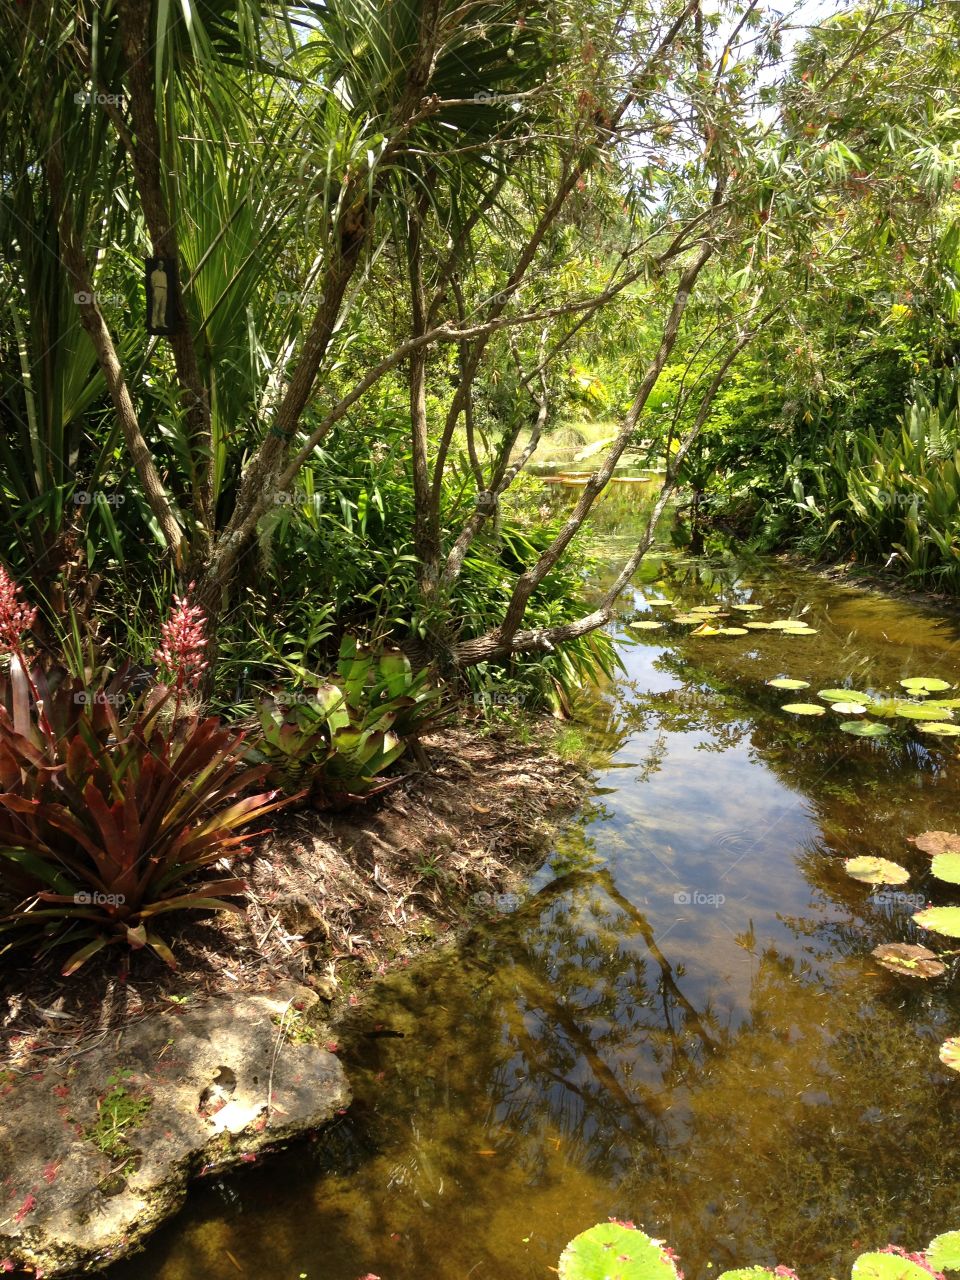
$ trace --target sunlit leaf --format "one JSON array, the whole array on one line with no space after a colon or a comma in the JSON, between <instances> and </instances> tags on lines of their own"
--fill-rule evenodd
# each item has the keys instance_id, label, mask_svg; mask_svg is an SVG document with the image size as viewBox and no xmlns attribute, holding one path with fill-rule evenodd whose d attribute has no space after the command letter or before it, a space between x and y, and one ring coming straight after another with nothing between
<instances>
[{"instance_id":1,"label":"sunlit leaf","mask_svg":"<svg viewBox=\"0 0 960 1280\"><path fill-rule=\"evenodd\" d=\"M889 735L892 731L888 726L872 722L858 721L845 721L839 726L841 731L855 736L875 738Z\"/></svg>"},{"instance_id":2,"label":"sunlit leaf","mask_svg":"<svg viewBox=\"0 0 960 1280\"><path fill-rule=\"evenodd\" d=\"M920 910L912 915L912 920L923 928L950 937L960 937L960 907L954 906L946 906L938 907L934 906Z\"/></svg>"},{"instance_id":3,"label":"sunlit leaf","mask_svg":"<svg viewBox=\"0 0 960 1280\"><path fill-rule=\"evenodd\" d=\"M949 682L937 678L921 677L914 677L899 681L900 686L912 693L922 695L932 692L940 692L950 688Z\"/></svg>"},{"instance_id":4,"label":"sunlit leaf","mask_svg":"<svg viewBox=\"0 0 960 1280\"><path fill-rule=\"evenodd\" d=\"M803 716L821 716L825 714L825 708L819 704L803 703L792 703L783 705L780 709L788 713Z\"/></svg>"},{"instance_id":5,"label":"sunlit leaf","mask_svg":"<svg viewBox=\"0 0 960 1280\"><path fill-rule=\"evenodd\" d=\"M860 882L874 885L881 884L889 884L894 885L906 883L910 877L910 872L899 864L881 857L865 855L844 860L844 868L847 874Z\"/></svg>"},{"instance_id":6,"label":"sunlit leaf","mask_svg":"<svg viewBox=\"0 0 960 1280\"><path fill-rule=\"evenodd\" d=\"M924 1251L925 1256L930 1265L940 1272L948 1270L953 1271L960 1271L960 1231L949 1231L939 1235L933 1239Z\"/></svg>"},{"instance_id":7,"label":"sunlit leaf","mask_svg":"<svg viewBox=\"0 0 960 1280\"><path fill-rule=\"evenodd\" d=\"M832 703L830 709L838 714L849 715L861 715L866 713L866 707L859 703L853 702L839 702Z\"/></svg>"},{"instance_id":8,"label":"sunlit leaf","mask_svg":"<svg viewBox=\"0 0 960 1280\"><path fill-rule=\"evenodd\" d=\"M860 693L856 691L839 688L831 688L818 690L818 696L828 702L856 703L865 706L871 701L868 695Z\"/></svg>"},{"instance_id":9,"label":"sunlit leaf","mask_svg":"<svg viewBox=\"0 0 960 1280\"><path fill-rule=\"evenodd\" d=\"M559 1280L677 1280L677 1269L660 1245L643 1232L616 1222L600 1223L578 1235L566 1246L559 1260Z\"/></svg>"},{"instance_id":10,"label":"sunlit leaf","mask_svg":"<svg viewBox=\"0 0 960 1280\"><path fill-rule=\"evenodd\" d=\"M870 1252L861 1255L854 1261L852 1269L852 1280L930 1280L930 1272L915 1262L896 1253L878 1252Z\"/></svg>"},{"instance_id":11,"label":"sunlit leaf","mask_svg":"<svg viewBox=\"0 0 960 1280\"><path fill-rule=\"evenodd\" d=\"M947 883L960 884L960 852L937 853L932 859L931 870L937 878Z\"/></svg>"},{"instance_id":12,"label":"sunlit leaf","mask_svg":"<svg viewBox=\"0 0 960 1280\"><path fill-rule=\"evenodd\" d=\"M951 1037L940 1044L939 1055L940 1061L954 1071L960 1072L960 1037ZM949 1269L957 1269L956 1262ZM951 1232L953 1236L960 1235L958 1232Z\"/></svg>"},{"instance_id":13,"label":"sunlit leaf","mask_svg":"<svg viewBox=\"0 0 960 1280\"><path fill-rule=\"evenodd\" d=\"M931 723L920 723L917 728L922 732L941 737L960 736L960 726L945 722L935 722Z\"/></svg>"},{"instance_id":14,"label":"sunlit leaf","mask_svg":"<svg viewBox=\"0 0 960 1280\"><path fill-rule=\"evenodd\" d=\"M809 682L803 680L784 677L770 680L765 683L769 686L777 689L792 690L797 690L809 687Z\"/></svg>"},{"instance_id":15,"label":"sunlit leaf","mask_svg":"<svg viewBox=\"0 0 960 1280\"><path fill-rule=\"evenodd\" d=\"M665 624L656 620L650 620L642 619L631 621L627 624L631 629L638 630L655 630L662 629Z\"/></svg>"}]
</instances>

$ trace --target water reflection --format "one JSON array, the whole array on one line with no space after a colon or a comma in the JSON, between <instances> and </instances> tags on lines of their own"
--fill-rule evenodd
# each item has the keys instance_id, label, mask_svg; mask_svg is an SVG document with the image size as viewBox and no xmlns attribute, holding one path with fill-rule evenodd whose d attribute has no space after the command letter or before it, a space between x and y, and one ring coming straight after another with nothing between
<instances>
[{"instance_id":1,"label":"water reflection","mask_svg":"<svg viewBox=\"0 0 960 1280\"><path fill-rule=\"evenodd\" d=\"M960 1004L949 979L913 987L874 966L868 953L879 941L915 940L911 902L858 885L842 872L841 857L881 852L915 873L905 891L949 901L905 836L957 824L956 749L908 735L876 742L848 738L829 723L788 718L766 680L785 673L821 686L892 690L907 675L955 677L960 629L937 613L858 594L781 566L688 563L679 555L646 565L616 625L627 672L588 699L579 712L598 767L595 794L515 914L474 932L462 948L385 979L343 1043L359 1101L334 1132L200 1194L142 1257L111 1275L165 1280L265 1275L313 1280L354 1280L368 1272L388 1280L543 1280L569 1236L607 1214L634 1219L677 1246L689 1276L733 1264L784 1262L811 1277L841 1274L860 1247L895 1241L912 1248L960 1222L957 1188L958 1082L937 1060L938 1040L960 1030ZM773 632L701 641L678 629L632 634L622 625L646 599L663 596L685 603L759 600L777 617L805 615L818 634L797 639ZM625 545L636 535L638 498L610 498L609 522ZM364 1033L377 1022L404 1034L370 1040Z\"/></svg>"}]
</instances>

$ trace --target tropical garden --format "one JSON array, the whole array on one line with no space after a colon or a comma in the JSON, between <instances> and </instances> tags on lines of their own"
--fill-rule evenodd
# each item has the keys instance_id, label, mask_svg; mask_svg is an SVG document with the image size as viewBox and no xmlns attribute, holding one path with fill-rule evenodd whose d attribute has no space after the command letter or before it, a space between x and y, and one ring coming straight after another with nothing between
<instances>
[{"instance_id":1,"label":"tropical garden","mask_svg":"<svg viewBox=\"0 0 960 1280\"><path fill-rule=\"evenodd\" d=\"M661 1092L700 1074L729 1102L705 1064L730 1051L748 1062L747 1033L685 991L684 968L639 911L659 872L622 883L595 869L604 821L641 847L658 819L637 811L669 770L671 735L706 734L706 754L741 753L806 805L818 834L797 838L806 891L815 893L837 954L866 953L868 979L904 1003L934 1048L917 1071L960 1071L960 1009L954 1008L960 841L954 832L956 680L951 657L960 562L960 10L948 0L807 3L792 11L756 0L469 0L5 0L0 77L0 960L13 1030L35 973L56 1020L72 983L93 1009L114 983L166 982L205 923L246 912L264 832L358 833L475 742L494 742L502 760L553 753L602 783L552 865L591 929L559 932L551 958L504 941L503 963L537 1009L550 982L585 983L596 935L610 943L592 1043L566 1004L546 1002L540 1013L576 1051L551 1046L539 1097L572 1088L594 1177L590 1107L633 1109L646 1071L662 1071ZM914 1220L886 1253L818 1253L804 1234L758 1233L756 1213L722 1265L754 1246L769 1264L727 1276L794 1275L782 1259L853 1266L854 1280L917 1280L959 1268L951 1222ZM608 1223L576 1237L558 1264L566 1279L680 1277L672 1251L624 1219L636 1203L596 1199ZM649 1059L623 1068L620 942L627 935L654 957L648 976L664 1010ZM416 891L436 903L483 882L428 848L389 909L397 928ZM745 1001L756 1038L770 969L806 965L782 941L763 950L753 915L724 929L759 966ZM334 941L325 909L312 963L346 996L355 946L345 925ZM828 962L790 889L776 917L814 966ZM689 767L685 786L654 803L708 825ZM353 1237L329 1280L377 1280ZM478 791L452 821L465 847L492 803ZM544 1274L563 1230L534 1262L486 1262L509 1279ZM503 1014L527 1081L540 1050ZM551 936L556 901L534 880L538 936ZM641 767L618 810L603 769ZM388 895L376 860L354 869L364 893ZM449 1275L412 1255L382 1276ZM244 947L261 952L281 916L270 908ZM715 813L737 782L706 765ZM823 1189L777 1221L829 1213ZM486 890L456 907L465 920L502 900ZM457 987L487 1036L499 1015ZM736 866L762 846L738 829ZM867 1230L858 1200L842 1231ZM724 886L698 872L716 909ZM573 1084L575 1059L601 1084ZM781 1013L795 999L774 980Z\"/></svg>"}]
</instances>

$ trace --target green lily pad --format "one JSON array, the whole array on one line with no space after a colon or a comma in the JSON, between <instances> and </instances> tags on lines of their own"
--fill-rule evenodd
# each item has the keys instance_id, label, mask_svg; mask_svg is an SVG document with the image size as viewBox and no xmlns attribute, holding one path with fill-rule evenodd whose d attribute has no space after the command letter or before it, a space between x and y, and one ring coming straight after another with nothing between
<instances>
[{"instance_id":1,"label":"green lily pad","mask_svg":"<svg viewBox=\"0 0 960 1280\"><path fill-rule=\"evenodd\" d=\"M921 851L931 856L943 853L960 853L960 833L941 831L928 831L916 836L907 837L908 841Z\"/></svg>"},{"instance_id":2,"label":"green lily pad","mask_svg":"<svg viewBox=\"0 0 960 1280\"><path fill-rule=\"evenodd\" d=\"M718 629L718 634L730 636L731 635L741 635L748 634L746 628L735 626L725 626Z\"/></svg>"},{"instance_id":3,"label":"green lily pad","mask_svg":"<svg viewBox=\"0 0 960 1280\"><path fill-rule=\"evenodd\" d=\"M838 714L849 715L861 715L866 713L866 707L859 703L853 702L838 702L831 704L830 709Z\"/></svg>"},{"instance_id":4,"label":"green lily pad","mask_svg":"<svg viewBox=\"0 0 960 1280\"><path fill-rule=\"evenodd\" d=\"M912 693L922 695L933 692L940 692L950 688L949 682L937 678L915 677L899 681L900 686Z\"/></svg>"},{"instance_id":5,"label":"green lily pad","mask_svg":"<svg viewBox=\"0 0 960 1280\"><path fill-rule=\"evenodd\" d=\"M790 678L777 678L765 682L769 686L777 689L792 690L797 690L809 687L809 682L802 680Z\"/></svg>"},{"instance_id":6,"label":"green lily pad","mask_svg":"<svg viewBox=\"0 0 960 1280\"><path fill-rule=\"evenodd\" d=\"M781 634L786 637L793 637L817 634L819 630L809 627L801 627L784 628L781 629Z\"/></svg>"},{"instance_id":7,"label":"green lily pad","mask_svg":"<svg viewBox=\"0 0 960 1280\"><path fill-rule=\"evenodd\" d=\"M940 976L946 971L946 966L941 962L933 951L919 945L900 943L878 945L871 953L883 967L897 974L924 979Z\"/></svg>"},{"instance_id":8,"label":"green lily pad","mask_svg":"<svg viewBox=\"0 0 960 1280\"><path fill-rule=\"evenodd\" d=\"M758 621L748 621L743 624L744 626L752 630L766 630L771 629L769 623Z\"/></svg>"},{"instance_id":9,"label":"green lily pad","mask_svg":"<svg viewBox=\"0 0 960 1280\"><path fill-rule=\"evenodd\" d=\"M677 1280L677 1269L658 1243L642 1232L613 1221L596 1225L578 1235L566 1246L559 1260L559 1280Z\"/></svg>"},{"instance_id":10,"label":"green lily pad","mask_svg":"<svg viewBox=\"0 0 960 1280\"><path fill-rule=\"evenodd\" d=\"M913 702L898 702L895 714L899 717L918 721L945 722L953 718L950 710L928 704Z\"/></svg>"},{"instance_id":11,"label":"green lily pad","mask_svg":"<svg viewBox=\"0 0 960 1280\"><path fill-rule=\"evenodd\" d=\"M852 1269L852 1280L931 1280L929 1271L909 1259L897 1254L874 1252L869 1252L861 1255L854 1261Z\"/></svg>"},{"instance_id":12,"label":"green lily pad","mask_svg":"<svg viewBox=\"0 0 960 1280\"><path fill-rule=\"evenodd\" d=\"M899 707L902 703L902 699L880 698L878 699L871 699L866 705L869 713L883 718L895 718Z\"/></svg>"},{"instance_id":13,"label":"green lily pad","mask_svg":"<svg viewBox=\"0 0 960 1280\"><path fill-rule=\"evenodd\" d=\"M939 1057L941 1062L953 1070L960 1072L960 1037L952 1037L942 1043L939 1050ZM956 1235L960 1233L953 1232L949 1235Z\"/></svg>"},{"instance_id":14,"label":"green lily pad","mask_svg":"<svg viewBox=\"0 0 960 1280\"><path fill-rule=\"evenodd\" d=\"M860 856L844 860L844 868L847 874L860 882L874 885L883 884L896 885L906 883L910 877L909 870L894 862L877 856Z\"/></svg>"},{"instance_id":15,"label":"green lily pad","mask_svg":"<svg viewBox=\"0 0 960 1280\"><path fill-rule=\"evenodd\" d=\"M876 738L889 735L892 731L888 726L869 721L859 721L855 720L843 722L839 727L843 732L856 736Z\"/></svg>"},{"instance_id":16,"label":"green lily pad","mask_svg":"<svg viewBox=\"0 0 960 1280\"><path fill-rule=\"evenodd\" d=\"M825 709L818 704L802 703L791 703L782 705L781 710L792 714L804 716L821 716L825 714Z\"/></svg>"},{"instance_id":17,"label":"green lily pad","mask_svg":"<svg viewBox=\"0 0 960 1280\"><path fill-rule=\"evenodd\" d=\"M933 1239L924 1251L927 1262L936 1270L942 1272L947 1270L954 1271L960 1270L960 1231L949 1231L939 1235Z\"/></svg>"},{"instance_id":18,"label":"green lily pad","mask_svg":"<svg viewBox=\"0 0 960 1280\"><path fill-rule=\"evenodd\" d=\"M912 915L913 921L922 927L945 936L960 938L960 907L954 906L929 907L917 912Z\"/></svg>"},{"instance_id":19,"label":"green lily pad","mask_svg":"<svg viewBox=\"0 0 960 1280\"><path fill-rule=\"evenodd\" d=\"M761 610L766 606L754 603L741 603L731 606L735 609L742 612L751 612Z\"/></svg>"},{"instance_id":20,"label":"green lily pad","mask_svg":"<svg viewBox=\"0 0 960 1280\"><path fill-rule=\"evenodd\" d=\"M866 706L871 700L868 695L851 690L836 688L818 690L817 696L830 703L839 702L851 702Z\"/></svg>"},{"instance_id":21,"label":"green lily pad","mask_svg":"<svg viewBox=\"0 0 960 1280\"><path fill-rule=\"evenodd\" d=\"M691 608L691 612L710 614L717 614L723 612L723 605L696 605Z\"/></svg>"},{"instance_id":22,"label":"green lily pad","mask_svg":"<svg viewBox=\"0 0 960 1280\"><path fill-rule=\"evenodd\" d=\"M945 852L934 855L931 864L931 870L938 879L951 884L960 884L960 853L954 852Z\"/></svg>"},{"instance_id":23,"label":"green lily pad","mask_svg":"<svg viewBox=\"0 0 960 1280\"><path fill-rule=\"evenodd\" d=\"M647 607L656 608L673 607L674 603L671 599L662 599L646 601Z\"/></svg>"},{"instance_id":24,"label":"green lily pad","mask_svg":"<svg viewBox=\"0 0 960 1280\"><path fill-rule=\"evenodd\" d=\"M949 709L955 709L960 708L960 698L955 698L946 699L931 699L929 705L935 705L945 707Z\"/></svg>"},{"instance_id":25,"label":"green lily pad","mask_svg":"<svg viewBox=\"0 0 960 1280\"><path fill-rule=\"evenodd\" d=\"M946 722L934 722L930 723L920 723L917 728L922 732L941 737L960 736L960 726Z\"/></svg>"},{"instance_id":26,"label":"green lily pad","mask_svg":"<svg viewBox=\"0 0 960 1280\"><path fill-rule=\"evenodd\" d=\"M702 623L703 619L702 615L690 613L678 613L673 616L672 621L684 624L698 624Z\"/></svg>"},{"instance_id":27,"label":"green lily pad","mask_svg":"<svg viewBox=\"0 0 960 1280\"><path fill-rule=\"evenodd\" d=\"M642 619L630 621L628 625L631 629L638 630L655 630L662 629L665 623L655 620L650 620Z\"/></svg>"}]
</instances>

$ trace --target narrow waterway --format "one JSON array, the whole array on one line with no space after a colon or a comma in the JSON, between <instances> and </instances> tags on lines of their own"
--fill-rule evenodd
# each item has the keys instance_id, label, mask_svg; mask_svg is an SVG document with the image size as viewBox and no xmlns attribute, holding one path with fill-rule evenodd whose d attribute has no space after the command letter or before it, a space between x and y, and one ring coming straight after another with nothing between
<instances>
[{"instance_id":1,"label":"narrow waterway","mask_svg":"<svg viewBox=\"0 0 960 1280\"><path fill-rule=\"evenodd\" d=\"M327 1136L193 1194L186 1211L110 1280L232 1280L239 1275L297 1280L547 1280L567 1239L607 1215L631 1219L676 1248L687 1275L702 1280L726 1266L778 1262L798 1268L804 1280L843 1275L861 1246L922 1247L937 1231L960 1227L960 1078L938 1062L937 1044L960 1031L960 1003L951 973L928 983L888 974L869 955L880 942L930 940L910 919L920 903L960 900L929 876L929 859L905 840L928 829L955 829L960 819L960 739L932 736L910 720L886 719L891 735L871 740L840 731L845 715L796 716L781 707L831 687L890 696L910 676L957 682L960 624L930 608L880 599L768 561L746 565L732 554L696 562L670 551L646 563L613 628L625 672L583 701L577 720L595 766L591 798L518 904L473 931L462 949L385 978L364 1014L370 1025L397 1035L358 1036L343 1049L358 1101ZM601 511L605 563L597 587L637 536L644 486L623 484ZM857 883L844 873L843 858L879 854L907 866L912 880L895 891ZM668 619L697 605L719 606L738 634L694 635L688 623L633 631L630 619ZM803 619L808 630L744 629L745 620ZM778 676L810 682L799 695L768 686Z\"/></svg>"}]
</instances>

